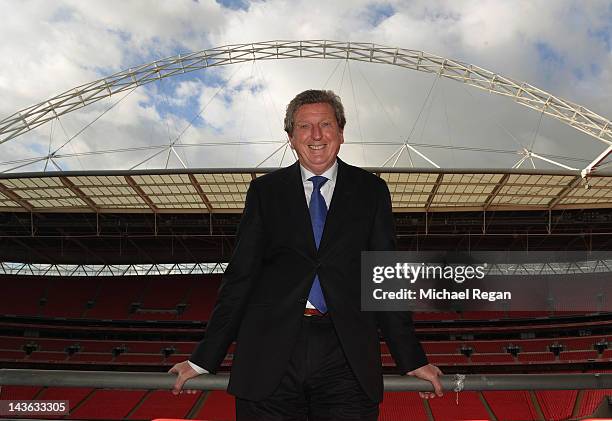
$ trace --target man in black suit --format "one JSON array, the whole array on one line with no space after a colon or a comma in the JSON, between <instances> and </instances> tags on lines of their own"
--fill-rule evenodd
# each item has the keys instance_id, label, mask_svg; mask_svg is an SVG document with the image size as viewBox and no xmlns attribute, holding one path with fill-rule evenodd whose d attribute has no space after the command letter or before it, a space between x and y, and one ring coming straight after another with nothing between
<instances>
[{"instance_id":1,"label":"man in black suit","mask_svg":"<svg viewBox=\"0 0 612 421\"><path fill-rule=\"evenodd\" d=\"M340 99L333 92L309 90L298 94L287 107L285 129L299 160L295 164L256 179L250 184L233 256L224 274L215 307L209 320L205 336L189 359L174 366L170 372L178 375L173 392L179 393L186 380L206 372L215 373L223 360L229 346L236 339L236 346L228 391L236 396L237 420L376 420L383 391L379 338L379 327L400 372L431 381L438 396L442 394L438 368L428 363L419 341L415 337L411 314L406 312L363 312L360 307L360 257L363 250L395 250L395 237L389 192L385 182L371 173L349 165L337 158L346 121ZM433 397L434 393L424 392L421 397Z\"/></svg>"}]
</instances>

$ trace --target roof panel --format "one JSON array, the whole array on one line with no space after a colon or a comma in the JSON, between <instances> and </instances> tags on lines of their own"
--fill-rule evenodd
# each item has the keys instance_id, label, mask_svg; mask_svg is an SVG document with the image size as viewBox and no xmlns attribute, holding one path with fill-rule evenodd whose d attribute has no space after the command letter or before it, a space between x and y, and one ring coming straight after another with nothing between
<instances>
[{"instance_id":1,"label":"roof panel","mask_svg":"<svg viewBox=\"0 0 612 421\"><path fill-rule=\"evenodd\" d=\"M22 206L13 201L7 199L6 200L4 196L0 196L0 207L20 207Z\"/></svg>"},{"instance_id":2,"label":"roof panel","mask_svg":"<svg viewBox=\"0 0 612 421\"><path fill-rule=\"evenodd\" d=\"M214 212L233 211L242 208L248 187L253 175L260 176L265 175L260 170L246 170L229 172L224 170L188 173L177 172L121 173L75 174L31 175L5 176L0 181L0 192L5 191L0 197L0 208L16 208L26 210L30 205L34 209L56 209L62 211L95 211L93 204L105 212L126 209L151 211L148 200L160 209L169 210L207 209L208 202ZM522 209L526 210L550 206L612 206L612 176L600 173L588 179L589 189L585 189L575 172L541 172L521 170L495 171L458 170L454 171L390 169L372 169L388 182L394 209L426 209L434 211L438 209Z\"/></svg>"}]
</instances>

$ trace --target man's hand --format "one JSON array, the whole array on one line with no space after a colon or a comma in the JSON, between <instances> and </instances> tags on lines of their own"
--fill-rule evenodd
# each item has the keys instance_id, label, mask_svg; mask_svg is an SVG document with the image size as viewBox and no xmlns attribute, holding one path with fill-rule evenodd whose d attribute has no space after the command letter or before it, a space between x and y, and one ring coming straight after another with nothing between
<instances>
[{"instance_id":1,"label":"man's hand","mask_svg":"<svg viewBox=\"0 0 612 421\"><path fill-rule=\"evenodd\" d=\"M433 398L437 395L439 397L443 396L443 390L442 385L438 377L443 374L439 368L431 364L426 365L418 368L407 373L407 375L413 376L431 382L434 388L435 393L433 392L419 392L419 396L426 399Z\"/></svg>"},{"instance_id":2,"label":"man's hand","mask_svg":"<svg viewBox=\"0 0 612 421\"><path fill-rule=\"evenodd\" d=\"M168 372L169 373L177 375L177 379L174 385L172 392L175 396L182 392L182 389L186 381L190 379L199 375L191 366L188 361L184 361L174 365ZM197 391L191 390L186 390L187 393L194 393Z\"/></svg>"}]
</instances>

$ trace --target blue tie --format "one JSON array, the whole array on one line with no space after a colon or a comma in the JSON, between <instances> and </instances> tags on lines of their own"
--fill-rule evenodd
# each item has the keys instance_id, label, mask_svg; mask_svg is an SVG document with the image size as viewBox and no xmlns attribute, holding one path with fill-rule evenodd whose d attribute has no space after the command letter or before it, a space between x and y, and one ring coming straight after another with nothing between
<instances>
[{"instance_id":1,"label":"blue tie","mask_svg":"<svg viewBox=\"0 0 612 421\"><path fill-rule=\"evenodd\" d=\"M313 191L310 200L309 209L316 246L318 250L326 220L327 208L325 201L321 193L320 188L329 180L322 176L314 176L308 179L313 182ZM318 274L316 274L309 295L308 299L313 306L322 313L327 313L327 308L319 280Z\"/></svg>"}]
</instances>

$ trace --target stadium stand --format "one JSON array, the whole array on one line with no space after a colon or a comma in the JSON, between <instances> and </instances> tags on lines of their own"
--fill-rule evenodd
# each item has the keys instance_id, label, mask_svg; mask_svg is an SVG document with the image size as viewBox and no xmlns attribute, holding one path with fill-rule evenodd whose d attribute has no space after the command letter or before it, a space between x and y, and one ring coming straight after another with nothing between
<instances>
[{"instance_id":1,"label":"stadium stand","mask_svg":"<svg viewBox=\"0 0 612 421\"><path fill-rule=\"evenodd\" d=\"M425 421L429 421L424 401L420 398L416 392L385 392L383 402L380 407L379 421L402 421L406 420Z\"/></svg>"},{"instance_id":2,"label":"stadium stand","mask_svg":"<svg viewBox=\"0 0 612 421\"><path fill-rule=\"evenodd\" d=\"M93 363L100 362L109 363L112 361L113 357L111 353L90 353L85 352L81 353L78 353L70 357L69 362L82 362Z\"/></svg>"},{"instance_id":3,"label":"stadium stand","mask_svg":"<svg viewBox=\"0 0 612 421\"><path fill-rule=\"evenodd\" d=\"M101 278L93 278L87 282L83 282L81 278L67 277L51 281L49 281L44 299L44 304L40 309L40 314L49 317L56 317L79 318L83 316L87 308L87 302L93 298ZM66 291L70 291L69 295Z\"/></svg>"},{"instance_id":4,"label":"stadium stand","mask_svg":"<svg viewBox=\"0 0 612 421\"><path fill-rule=\"evenodd\" d=\"M40 392L43 388L36 386L7 386L0 388L0 400L30 400L35 398Z\"/></svg>"},{"instance_id":5,"label":"stadium stand","mask_svg":"<svg viewBox=\"0 0 612 421\"><path fill-rule=\"evenodd\" d=\"M104 277L95 295L92 299L92 306L85 314L86 318L99 319L111 319L116 320L127 319L130 313L131 305L138 302L140 296L144 290L147 281L146 277L135 277L127 283L123 281L121 277ZM121 294L116 293L121 290Z\"/></svg>"},{"instance_id":6,"label":"stadium stand","mask_svg":"<svg viewBox=\"0 0 612 421\"><path fill-rule=\"evenodd\" d=\"M128 282L119 278L75 278L84 284L76 288L75 303L63 301L61 295L49 288L49 280L41 277L21 277L18 288L33 290L37 298L24 297L24 306L10 304L0 317L0 364L8 367L159 371L187 358L202 334L219 285L219 275L194 277L166 277L143 276L130 277ZM525 312L447 312L416 315L417 327L430 361L439 365L448 373L481 370L488 372L579 372L609 367L612 349L607 349L612 325L609 317L571 313ZM443 399L421 400L416 393L387 392L381 410L380 420L434 420L483 419L514 420L560 419L591 415L608 391L522 392L461 392L457 407L454 393L448 390ZM2 387L0 398L53 399L59 396L70 400L70 419L111 419L192 418L212 420L234 420L232 398L222 391L173 396L167 391L123 391L98 389L19 387ZM382 364L387 373L393 373L395 365L384 339L381 343ZM221 367L226 371L231 367L234 348L233 344ZM164 294L168 281L178 286L174 293ZM72 280L61 281L61 288L73 288Z\"/></svg>"},{"instance_id":7,"label":"stadium stand","mask_svg":"<svg viewBox=\"0 0 612 421\"><path fill-rule=\"evenodd\" d=\"M562 351L559 356L559 360L566 361L572 361L579 360L577 361L592 360L598 358L599 353L595 350L588 350L584 351L577 350L573 351Z\"/></svg>"},{"instance_id":8,"label":"stadium stand","mask_svg":"<svg viewBox=\"0 0 612 421\"><path fill-rule=\"evenodd\" d=\"M536 391L536 396L542 410L545 420L561 420L568 419L572 415L574 407L576 401L577 391L573 390L567 391Z\"/></svg>"},{"instance_id":9,"label":"stadium stand","mask_svg":"<svg viewBox=\"0 0 612 421\"><path fill-rule=\"evenodd\" d=\"M456 397L454 393L451 392L443 394L445 395L428 401L432 414L436 420L489 420L491 417L484 404L484 400L479 392L462 392L459 397L459 404L456 403Z\"/></svg>"},{"instance_id":10,"label":"stadium stand","mask_svg":"<svg viewBox=\"0 0 612 421\"><path fill-rule=\"evenodd\" d=\"M528 391L485 391L481 393L498 420L502 421L523 420L531 420L538 419L539 415L532 401Z\"/></svg>"},{"instance_id":11,"label":"stadium stand","mask_svg":"<svg viewBox=\"0 0 612 421\"><path fill-rule=\"evenodd\" d=\"M428 356L428 360L429 358L430 363L435 364L445 365L458 364L464 364L468 363L467 356L454 354L455 355L441 354L433 354Z\"/></svg>"},{"instance_id":12,"label":"stadium stand","mask_svg":"<svg viewBox=\"0 0 612 421\"><path fill-rule=\"evenodd\" d=\"M514 363L515 361L512 355L505 353L507 354L472 354L470 358L472 363Z\"/></svg>"},{"instance_id":13,"label":"stadium stand","mask_svg":"<svg viewBox=\"0 0 612 421\"><path fill-rule=\"evenodd\" d=\"M28 277L24 280L20 278L18 279L12 276L0 277L0 282L2 282L2 294L0 294L0 309L2 309L2 314L9 315L23 315L36 316L40 314L40 301L44 297L48 281L44 279L36 277Z\"/></svg>"},{"instance_id":14,"label":"stadium stand","mask_svg":"<svg viewBox=\"0 0 612 421\"><path fill-rule=\"evenodd\" d=\"M104 419L108 420L117 419L125 419L132 412L145 396L145 391L129 390L97 390L90 395L75 408L71 413L71 418L80 419Z\"/></svg>"},{"instance_id":15,"label":"stadium stand","mask_svg":"<svg viewBox=\"0 0 612 421\"><path fill-rule=\"evenodd\" d=\"M202 407L195 415L196 419L220 420L235 421L234 397L223 391L212 391L207 393L206 398Z\"/></svg>"},{"instance_id":16,"label":"stadium stand","mask_svg":"<svg viewBox=\"0 0 612 421\"><path fill-rule=\"evenodd\" d=\"M519 353L518 358L519 362L538 362L553 361L556 359L554 354L551 352L526 352L524 353Z\"/></svg>"},{"instance_id":17,"label":"stadium stand","mask_svg":"<svg viewBox=\"0 0 612 421\"><path fill-rule=\"evenodd\" d=\"M185 393L177 396L168 391L150 391L135 409L130 412L129 419L140 420L150 420L156 418L185 418L200 399L205 395L201 392L190 394Z\"/></svg>"},{"instance_id":18,"label":"stadium stand","mask_svg":"<svg viewBox=\"0 0 612 421\"><path fill-rule=\"evenodd\" d=\"M94 389L90 388L53 387L45 388L38 394L37 399L42 400L61 400L68 401L68 407L71 409L77 408L80 403L85 400L88 396L94 392ZM54 418L60 418L60 416L54 416L45 415L45 417Z\"/></svg>"},{"instance_id":19,"label":"stadium stand","mask_svg":"<svg viewBox=\"0 0 612 421\"><path fill-rule=\"evenodd\" d=\"M588 390L582 391L582 393L579 410L572 415L579 418L590 416L597 408L607 396L612 396L612 389L605 390Z\"/></svg>"}]
</instances>

